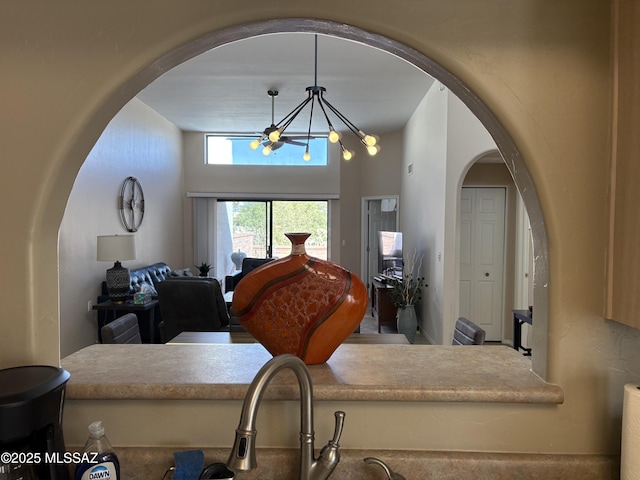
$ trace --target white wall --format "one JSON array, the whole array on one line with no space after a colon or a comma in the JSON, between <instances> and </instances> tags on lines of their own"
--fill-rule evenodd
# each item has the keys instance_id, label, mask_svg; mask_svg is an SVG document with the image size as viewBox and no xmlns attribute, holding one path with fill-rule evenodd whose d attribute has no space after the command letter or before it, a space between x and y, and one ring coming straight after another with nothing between
<instances>
[{"instance_id":1,"label":"white wall","mask_svg":"<svg viewBox=\"0 0 640 480\"><path fill-rule=\"evenodd\" d=\"M400 228L403 232L405 262L410 262L414 252L422 259L422 267L420 272L428 286L423 293L423 301L416 308L423 333L431 343L449 343L458 309L458 276L456 260L456 250L459 196L462 180L471 163L483 153L496 147L489 134L478 120L457 97L435 83L415 111L405 129L405 150L403 158ZM407 173L411 163L413 172Z\"/></svg>"},{"instance_id":2,"label":"white wall","mask_svg":"<svg viewBox=\"0 0 640 480\"><path fill-rule=\"evenodd\" d=\"M443 257L444 266L443 271L444 294L443 303L443 331L442 342L446 344L451 342L455 321L458 316L459 304L459 271L456 252L453 248L458 240L459 206L460 191L466 174L476 160L486 153L497 150L496 144L482 124L455 95L448 94L447 145L445 211L445 237L444 242L446 253Z\"/></svg>"},{"instance_id":3,"label":"white wall","mask_svg":"<svg viewBox=\"0 0 640 480\"><path fill-rule=\"evenodd\" d=\"M447 153L446 149L447 129L447 92L438 90L438 84L434 84L415 111L405 129L405 152L403 157L400 206L400 228L403 232L405 262L409 263L414 253L423 258L421 274L429 286L424 290L422 300L416 309L423 334L433 343L440 343L442 339L442 323L444 292L442 261L437 260L438 252L444 253L445 191ZM413 173L409 175L408 170L412 163Z\"/></svg>"},{"instance_id":4,"label":"white wall","mask_svg":"<svg viewBox=\"0 0 640 480\"><path fill-rule=\"evenodd\" d=\"M178 129L141 102L133 99L111 121L80 169L65 211L59 234L60 330L61 355L64 356L97 341L96 312L87 310L89 300L95 303L106 271L113 264L96 260L96 237L100 235L128 233L120 220L116 200L124 180L129 176L137 177L143 188L145 199L145 213L143 223L136 234L137 260L122 262L125 267L133 268L163 261L176 268L183 268L183 197L182 188L183 180L181 156L182 147L181 134Z\"/></svg>"}]
</instances>

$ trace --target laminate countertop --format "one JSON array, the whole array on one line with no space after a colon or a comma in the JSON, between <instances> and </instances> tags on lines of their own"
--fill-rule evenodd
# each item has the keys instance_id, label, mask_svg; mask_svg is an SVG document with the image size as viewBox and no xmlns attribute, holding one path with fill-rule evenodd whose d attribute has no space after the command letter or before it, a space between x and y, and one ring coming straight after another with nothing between
<instances>
[{"instance_id":1,"label":"laminate countertop","mask_svg":"<svg viewBox=\"0 0 640 480\"><path fill-rule=\"evenodd\" d=\"M342 344L325 364L308 366L313 384L315 400L349 400L443 402L482 402L560 404L565 398L560 386L546 382L531 370L531 361L508 346L463 346ZM250 383L261 366L273 357L260 344L172 345L111 345L95 344L63 358L60 365L71 373L66 392L67 399L203 400L242 400ZM265 393L265 399L286 400L298 397L297 381L291 371L283 370L273 379Z\"/></svg>"}]
</instances>

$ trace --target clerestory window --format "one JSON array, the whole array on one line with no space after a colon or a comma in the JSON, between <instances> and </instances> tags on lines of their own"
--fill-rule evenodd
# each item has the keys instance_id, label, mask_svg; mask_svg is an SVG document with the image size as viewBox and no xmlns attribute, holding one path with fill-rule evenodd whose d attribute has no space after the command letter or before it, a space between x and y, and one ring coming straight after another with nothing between
<instances>
[{"instance_id":1,"label":"clerestory window","mask_svg":"<svg viewBox=\"0 0 640 480\"><path fill-rule=\"evenodd\" d=\"M244 134L233 135L229 134L206 134L205 139L205 163L209 165L296 166L327 166L328 159L327 136L314 136L308 140L309 146L310 159L306 161L302 158L306 150L307 140L306 136L289 136L285 142L277 142L266 156L263 152L265 143L254 150L250 148L250 143L257 139L256 135L252 136Z\"/></svg>"}]
</instances>

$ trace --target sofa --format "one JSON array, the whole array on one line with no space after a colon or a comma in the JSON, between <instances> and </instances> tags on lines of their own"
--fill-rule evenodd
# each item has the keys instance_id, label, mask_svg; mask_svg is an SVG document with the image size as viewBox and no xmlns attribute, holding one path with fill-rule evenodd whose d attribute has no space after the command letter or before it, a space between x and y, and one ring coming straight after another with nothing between
<instances>
[{"instance_id":1,"label":"sofa","mask_svg":"<svg viewBox=\"0 0 640 480\"><path fill-rule=\"evenodd\" d=\"M154 300L158 299L156 287L161 282L168 278L179 277L193 277L192 272L188 269L174 270L167 264L163 262L158 262L153 264L130 270L131 283L129 292L132 300L135 293L148 286ZM150 312L146 311L144 312L138 312L141 338L144 343L148 343L151 338L151 333L148 326ZM110 319L111 313L100 310L98 312L98 337L100 342L102 342L101 329ZM162 321L160 309L155 306L154 313L154 339L160 339L161 337L158 326ZM101 303L109 300L108 289L104 280L101 285L101 294L97 297L97 302Z\"/></svg>"},{"instance_id":2,"label":"sofa","mask_svg":"<svg viewBox=\"0 0 640 480\"><path fill-rule=\"evenodd\" d=\"M233 291L241 279L253 270L273 260L273 258L260 258L246 257L242 259L242 268L238 271L231 275L225 276L225 292Z\"/></svg>"}]
</instances>

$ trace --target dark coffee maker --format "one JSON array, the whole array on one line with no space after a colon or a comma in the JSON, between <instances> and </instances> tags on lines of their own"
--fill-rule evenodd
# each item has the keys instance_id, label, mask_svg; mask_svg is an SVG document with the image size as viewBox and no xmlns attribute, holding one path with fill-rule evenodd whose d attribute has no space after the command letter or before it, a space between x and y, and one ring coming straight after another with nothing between
<instances>
[{"instance_id":1,"label":"dark coffee maker","mask_svg":"<svg viewBox=\"0 0 640 480\"><path fill-rule=\"evenodd\" d=\"M71 374L59 367L32 365L0 370L0 454L0 467L9 479L69 480L69 465L65 463L65 447L62 426L65 386Z\"/></svg>"}]
</instances>

